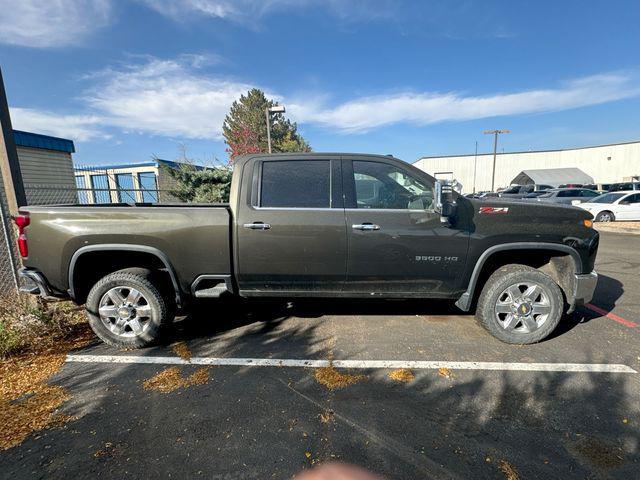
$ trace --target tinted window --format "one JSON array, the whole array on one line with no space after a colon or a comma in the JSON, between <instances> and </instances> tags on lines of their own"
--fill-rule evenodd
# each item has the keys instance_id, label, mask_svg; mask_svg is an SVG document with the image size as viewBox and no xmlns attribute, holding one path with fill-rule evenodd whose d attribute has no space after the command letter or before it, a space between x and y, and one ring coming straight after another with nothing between
<instances>
[{"instance_id":1,"label":"tinted window","mask_svg":"<svg viewBox=\"0 0 640 480\"><path fill-rule=\"evenodd\" d=\"M265 207L325 208L330 208L331 187L330 164L329 160L293 160L291 161L265 161L262 165L262 178L260 206Z\"/></svg>"},{"instance_id":2,"label":"tinted window","mask_svg":"<svg viewBox=\"0 0 640 480\"><path fill-rule=\"evenodd\" d=\"M520 186L512 186L514 187L510 187L502 191L501 193L510 194L515 194L520 192Z\"/></svg>"},{"instance_id":3,"label":"tinted window","mask_svg":"<svg viewBox=\"0 0 640 480\"><path fill-rule=\"evenodd\" d=\"M612 203L616 201L625 195L626 194L616 193L608 193L599 196L591 200L590 203L600 203L607 204Z\"/></svg>"},{"instance_id":4,"label":"tinted window","mask_svg":"<svg viewBox=\"0 0 640 480\"><path fill-rule=\"evenodd\" d=\"M597 192L590 190L582 190L580 194L581 197L595 197L599 195Z\"/></svg>"},{"instance_id":5,"label":"tinted window","mask_svg":"<svg viewBox=\"0 0 640 480\"><path fill-rule=\"evenodd\" d=\"M635 194L634 195L630 195L630 196L625 198L624 201L628 203L633 204L640 203L640 194Z\"/></svg>"},{"instance_id":6,"label":"tinted window","mask_svg":"<svg viewBox=\"0 0 640 480\"><path fill-rule=\"evenodd\" d=\"M405 171L385 163L361 161L353 161L357 208L429 210L433 208L433 191L432 187L417 179Z\"/></svg>"},{"instance_id":7,"label":"tinted window","mask_svg":"<svg viewBox=\"0 0 640 480\"><path fill-rule=\"evenodd\" d=\"M563 190L558 192L557 197L561 197L565 198L570 197L575 197L579 196L579 192L576 190Z\"/></svg>"}]
</instances>

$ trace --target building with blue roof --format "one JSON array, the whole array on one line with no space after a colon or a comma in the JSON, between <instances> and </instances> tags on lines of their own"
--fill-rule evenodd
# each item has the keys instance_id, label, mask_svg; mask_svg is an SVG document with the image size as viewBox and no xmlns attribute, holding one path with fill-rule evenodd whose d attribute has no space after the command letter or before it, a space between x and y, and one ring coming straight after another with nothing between
<instances>
[{"instance_id":1,"label":"building with blue roof","mask_svg":"<svg viewBox=\"0 0 640 480\"><path fill-rule=\"evenodd\" d=\"M28 205L37 205L67 203L78 203L78 198L76 191L72 155L76 150L72 140L17 130L13 130L14 138L27 201Z\"/></svg>"}]
</instances>

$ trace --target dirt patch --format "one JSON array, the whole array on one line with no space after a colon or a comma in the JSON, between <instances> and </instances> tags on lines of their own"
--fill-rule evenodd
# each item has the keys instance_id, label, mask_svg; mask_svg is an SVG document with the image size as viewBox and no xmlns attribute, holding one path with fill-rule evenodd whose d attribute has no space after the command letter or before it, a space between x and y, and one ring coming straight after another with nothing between
<instances>
[{"instance_id":1,"label":"dirt patch","mask_svg":"<svg viewBox=\"0 0 640 480\"><path fill-rule=\"evenodd\" d=\"M570 447L573 452L586 460L594 466L601 469L612 469L621 466L625 461L623 450L619 447L595 438L589 437L582 437Z\"/></svg>"},{"instance_id":2,"label":"dirt patch","mask_svg":"<svg viewBox=\"0 0 640 480\"><path fill-rule=\"evenodd\" d=\"M411 382L415 379L415 375L413 373L410 369L404 369L400 369L394 370L387 375L391 380L402 383L407 383Z\"/></svg>"},{"instance_id":3,"label":"dirt patch","mask_svg":"<svg viewBox=\"0 0 640 480\"><path fill-rule=\"evenodd\" d=\"M506 480L519 480L520 478L517 472L513 466L509 462L505 460L500 460L498 466L499 470L505 475Z\"/></svg>"},{"instance_id":4,"label":"dirt patch","mask_svg":"<svg viewBox=\"0 0 640 480\"><path fill-rule=\"evenodd\" d=\"M188 347L185 342L180 342L172 346L172 351L178 356L182 359L186 361L190 361L192 357L191 353Z\"/></svg>"},{"instance_id":5,"label":"dirt patch","mask_svg":"<svg viewBox=\"0 0 640 480\"><path fill-rule=\"evenodd\" d=\"M167 368L158 373L149 379L145 380L142 387L146 390L156 391L162 393L169 393L182 388L187 388L196 385L202 385L208 382L209 378L209 367L205 367L199 368L193 373L187 377L183 377L180 367L175 366Z\"/></svg>"},{"instance_id":6,"label":"dirt patch","mask_svg":"<svg viewBox=\"0 0 640 480\"><path fill-rule=\"evenodd\" d=\"M85 323L67 326L66 330L52 338L43 339L42 346L29 352L7 358L0 363L0 424L2 428L0 435L0 450L6 450L22 443L29 434L43 429L60 425L69 420L68 416L57 413L57 409L71 397L62 387L44 383L61 368L69 351L83 346L93 341L94 335Z\"/></svg>"},{"instance_id":7,"label":"dirt patch","mask_svg":"<svg viewBox=\"0 0 640 480\"><path fill-rule=\"evenodd\" d=\"M315 380L330 390L339 389L357 383L366 378L364 375L355 375L339 372L333 366L327 367L317 369L314 374Z\"/></svg>"}]
</instances>

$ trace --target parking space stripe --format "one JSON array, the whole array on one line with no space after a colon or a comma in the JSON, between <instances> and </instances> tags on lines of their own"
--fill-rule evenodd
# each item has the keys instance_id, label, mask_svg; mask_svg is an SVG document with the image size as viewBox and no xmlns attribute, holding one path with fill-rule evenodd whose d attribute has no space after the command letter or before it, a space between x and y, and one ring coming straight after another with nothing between
<instances>
[{"instance_id":1,"label":"parking space stripe","mask_svg":"<svg viewBox=\"0 0 640 480\"><path fill-rule=\"evenodd\" d=\"M630 328L634 328L639 327L637 323L627 320L613 313L607 311L597 306L587 302L584 306L592 311L608 318L614 321Z\"/></svg>"},{"instance_id":2,"label":"parking space stripe","mask_svg":"<svg viewBox=\"0 0 640 480\"><path fill-rule=\"evenodd\" d=\"M282 367L325 368L331 366L338 368L361 369L396 369L403 368L419 370L430 370L444 368L455 370L480 370L550 372L590 372L613 373L637 373L637 371L628 366L620 364L543 363L475 362L452 361L370 360L321 360L299 359L235 358L195 357L185 360L179 357L151 356L73 355L68 355L65 361L77 363L145 364L182 365L238 366L249 367Z\"/></svg>"}]
</instances>

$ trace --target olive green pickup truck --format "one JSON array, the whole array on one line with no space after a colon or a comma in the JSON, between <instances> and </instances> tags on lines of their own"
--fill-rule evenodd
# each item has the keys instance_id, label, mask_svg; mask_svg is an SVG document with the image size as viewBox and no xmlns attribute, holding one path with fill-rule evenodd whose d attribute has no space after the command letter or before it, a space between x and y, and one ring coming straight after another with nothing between
<instances>
[{"instance_id":1,"label":"olive green pickup truck","mask_svg":"<svg viewBox=\"0 0 640 480\"><path fill-rule=\"evenodd\" d=\"M447 185L406 163L389 156L308 153L302 154L247 155L235 163L229 204L209 205L124 204L95 206L23 206L15 219L20 233L19 244L24 266L20 273L24 291L48 298L68 298L85 305L91 326L100 338L112 345L139 347L151 344L179 310L184 312L199 298L233 295L244 297L328 297L452 299L462 311L474 310L481 325L502 341L521 344L537 342L550 334L566 312L591 299L598 278L593 268L600 236L592 229L591 215L579 208L495 199L485 201L463 198Z\"/></svg>"}]
</instances>

